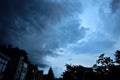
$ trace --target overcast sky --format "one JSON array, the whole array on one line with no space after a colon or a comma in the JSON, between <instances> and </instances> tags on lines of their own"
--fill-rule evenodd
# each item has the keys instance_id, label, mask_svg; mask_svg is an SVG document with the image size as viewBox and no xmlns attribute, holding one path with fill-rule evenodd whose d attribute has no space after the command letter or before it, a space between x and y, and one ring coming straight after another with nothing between
<instances>
[{"instance_id":1,"label":"overcast sky","mask_svg":"<svg viewBox=\"0 0 120 80\"><path fill-rule=\"evenodd\" d=\"M40 69L44 69L46 74L49 67L52 66L56 77L59 77L61 74L65 69L65 65L66 63L70 64L74 64L86 66L91 66L95 64L96 60L101 53L106 53L107 56L111 56L113 59L114 53L118 48L120 51L120 0L9 0L0 0L0 43L3 44L11 44L16 47L17 46L22 49L26 50L28 53L29 60L33 63L37 64L38 65Z\"/></svg>"}]
</instances>

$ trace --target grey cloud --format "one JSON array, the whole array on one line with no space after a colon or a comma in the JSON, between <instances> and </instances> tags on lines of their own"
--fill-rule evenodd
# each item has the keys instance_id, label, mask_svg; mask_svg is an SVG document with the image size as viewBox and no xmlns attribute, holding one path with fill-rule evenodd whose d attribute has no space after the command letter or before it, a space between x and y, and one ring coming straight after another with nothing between
<instances>
[{"instance_id":1,"label":"grey cloud","mask_svg":"<svg viewBox=\"0 0 120 80\"><path fill-rule=\"evenodd\" d=\"M49 62L47 62L44 60L44 56L43 55L41 55L41 52L37 53L32 51L32 52L30 52L28 51L29 53L28 57L29 57L29 59L33 64L37 64L39 67L44 68L49 66ZM33 53L32 52L33 52Z\"/></svg>"},{"instance_id":2,"label":"grey cloud","mask_svg":"<svg viewBox=\"0 0 120 80\"><path fill-rule=\"evenodd\" d=\"M115 40L118 40L120 37L119 33L120 35L120 26L119 28L120 22L119 24L120 20L120 0L110 0L112 1L108 2L109 4L110 2L109 7L106 8L108 9L104 9L105 7L104 8L100 8L99 11L100 18L102 23L103 24L98 26L100 27L101 25L101 31L105 33L103 34L105 34L109 35L107 36L110 37ZM107 6L107 4L105 5Z\"/></svg>"},{"instance_id":3,"label":"grey cloud","mask_svg":"<svg viewBox=\"0 0 120 80\"><path fill-rule=\"evenodd\" d=\"M117 41L111 40L105 35L103 34L105 33L97 33L97 32L93 34L95 36L94 37L91 37L87 42L82 42L84 43L79 44L76 46L70 49L74 49L72 50L75 51L77 53L84 53L82 54L87 53L92 53L93 54L98 53L102 53L106 51L107 50L109 50L114 47L114 46L116 42ZM96 37L97 38L93 38L95 37Z\"/></svg>"},{"instance_id":4,"label":"grey cloud","mask_svg":"<svg viewBox=\"0 0 120 80\"><path fill-rule=\"evenodd\" d=\"M75 20L73 20L69 22L68 21L67 25L62 26L61 29L62 32L58 33L59 35L60 33L61 39L59 40L63 41L63 45L65 43L72 43L76 42L80 39L81 39L85 36L86 32L88 29L83 27L80 27L79 21Z\"/></svg>"},{"instance_id":5,"label":"grey cloud","mask_svg":"<svg viewBox=\"0 0 120 80\"><path fill-rule=\"evenodd\" d=\"M111 3L111 9L113 13L117 11L120 7L120 0L112 0Z\"/></svg>"},{"instance_id":6,"label":"grey cloud","mask_svg":"<svg viewBox=\"0 0 120 80\"><path fill-rule=\"evenodd\" d=\"M47 64L44 63L46 62L42 63L38 63L37 65L42 68L49 67L51 67Z\"/></svg>"},{"instance_id":7,"label":"grey cloud","mask_svg":"<svg viewBox=\"0 0 120 80\"><path fill-rule=\"evenodd\" d=\"M62 43L61 40L65 40L65 36L70 35L68 36L73 35L68 33L70 30L66 33L64 34L68 34L59 39L57 39L58 34L58 32L56 36L54 33L56 33L51 31L56 31L54 27L54 26L57 27L60 25L55 26L57 22L58 23L61 23L59 22L63 21L70 16L76 15L77 13L81 13L82 9L81 8L81 3L78 1L67 0L69 1L61 0L62 1L53 0L10 0L12 1L6 0L0 0L0 43L3 44L12 44L13 46L17 46L23 49L27 50L28 54L29 52L29 57L32 62L41 65L41 67L43 67L47 66L48 62L47 64L44 59L44 56L48 55L56 55L51 51L54 49L58 47ZM74 22L70 24L68 23L65 25L73 26L77 24ZM58 41L56 40L60 40L60 44L58 46ZM43 48L43 45L46 44L45 48ZM73 40L66 40L70 42ZM62 32L59 34L63 34ZM68 28L69 29L68 27L66 30L66 32ZM59 30L62 31L62 30L63 29ZM44 64L45 61L46 64ZM69 39L71 39L70 37ZM78 34L78 31L77 32ZM37 62L38 61L40 62Z\"/></svg>"},{"instance_id":8,"label":"grey cloud","mask_svg":"<svg viewBox=\"0 0 120 80\"><path fill-rule=\"evenodd\" d=\"M43 39L47 46L45 47L53 48L51 47L55 45L55 48L57 48L65 46L67 44L76 42L81 39L84 38L85 35L87 30L89 29L83 27L79 27L81 26L79 20L77 19L70 19L68 18L69 21L61 23L63 25L58 24L61 25L50 30L50 33L47 34L45 33L46 40Z\"/></svg>"},{"instance_id":9,"label":"grey cloud","mask_svg":"<svg viewBox=\"0 0 120 80\"><path fill-rule=\"evenodd\" d=\"M55 26L56 27L51 27L45 30L44 32L35 34L28 36L26 35L20 43L21 46L24 46L25 50L27 46L27 48L29 48L28 50L31 55L32 53L32 56L30 55L33 60L38 61L40 61L37 63L41 64L40 63L45 61L44 59L46 55L55 57L58 56L60 56L55 53L54 52L55 49L66 46L66 44L72 43L76 42L81 39L85 37L83 36L85 36L88 29L83 27L79 27L81 26L79 21L80 20L76 19L65 18L69 20L68 21L63 23L62 22ZM38 57L40 58L36 58L36 56ZM33 43L35 44L30 44Z\"/></svg>"},{"instance_id":10,"label":"grey cloud","mask_svg":"<svg viewBox=\"0 0 120 80\"><path fill-rule=\"evenodd\" d=\"M1 0L0 3L0 15L1 13L0 18L0 23L1 31L0 29L1 34L5 34L0 36L4 39L0 41L4 41L8 39L12 41L11 37L19 39L22 35L27 34L25 33L30 31L27 29L31 29L33 32L36 31L42 32L40 31L47 27L48 27L49 22L51 24L54 24L61 19L61 17L69 15L72 15L72 12L78 11L76 12L81 12L81 8L77 6L81 6L80 3L80 2L73 1L71 2L71 0L67 1L61 1L61 3L57 3L56 1L48 0L25 0L27 1L21 0L14 0L10 1L6 0ZM74 2L77 4L75 4L71 3ZM51 25L49 25L50 28Z\"/></svg>"},{"instance_id":11,"label":"grey cloud","mask_svg":"<svg viewBox=\"0 0 120 80\"><path fill-rule=\"evenodd\" d=\"M112 48L115 43L116 42L110 41L106 41L108 40L102 41L92 40L94 41L90 41L90 42L85 44L85 45L80 47L79 49L81 52L82 53L94 53L92 54L96 53L100 53L105 52L105 51L110 49L111 48Z\"/></svg>"}]
</instances>

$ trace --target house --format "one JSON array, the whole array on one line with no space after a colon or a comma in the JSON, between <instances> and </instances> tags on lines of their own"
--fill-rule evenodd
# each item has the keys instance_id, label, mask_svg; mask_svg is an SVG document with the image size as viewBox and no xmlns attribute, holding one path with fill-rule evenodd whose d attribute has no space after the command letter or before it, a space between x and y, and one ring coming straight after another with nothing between
<instances>
[{"instance_id":1,"label":"house","mask_svg":"<svg viewBox=\"0 0 120 80\"><path fill-rule=\"evenodd\" d=\"M0 45L0 80L42 80L43 72L41 69L39 72L38 67L39 66L31 64L31 62L29 62L27 55L27 53L23 50L18 49L20 48L12 48L11 46L5 47L7 46L3 46L1 47Z\"/></svg>"},{"instance_id":2,"label":"house","mask_svg":"<svg viewBox=\"0 0 120 80\"><path fill-rule=\"evenodd\" d=\"M27 65L24 61L24 60L26 57L27 53L23 50L19 50L18 48L5 47L1 46L3 47L0 47L0 80L23 80L21 75L23 75L23 70L21 69L23 69L25 65Z\"/></svg>"}]
</instances>

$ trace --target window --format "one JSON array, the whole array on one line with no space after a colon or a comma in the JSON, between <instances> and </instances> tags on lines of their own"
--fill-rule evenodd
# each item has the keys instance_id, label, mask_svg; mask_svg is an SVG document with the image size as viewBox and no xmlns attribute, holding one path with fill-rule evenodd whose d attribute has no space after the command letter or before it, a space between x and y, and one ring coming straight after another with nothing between
<instances>
[{"instance_id":1,"label":"window","mask_svg":"<svg viewBox=\"0 0 120 80\"><path fill-rule=\"evenodd\" d=\"M0 56L0 73L4 72L7 64L8 62L8 60Z\"/></svg>"}]
</instances>

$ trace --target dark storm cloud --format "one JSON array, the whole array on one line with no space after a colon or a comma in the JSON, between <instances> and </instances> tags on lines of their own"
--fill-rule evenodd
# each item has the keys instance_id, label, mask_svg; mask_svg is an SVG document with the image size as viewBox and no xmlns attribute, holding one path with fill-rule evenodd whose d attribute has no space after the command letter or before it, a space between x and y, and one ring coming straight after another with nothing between
<instances>
[{"instance_id":1,"label":"dark storm cloud","mask_svg":"<svg viewBox=\"0 0 120 80\"><path fill-rule=\"evenodd\" d=\"M105 52L105 50L109 50L112 46L113 48L113 45L116 43L114 41L110 41L106 40L102 41L94 40L89 41L91 42L86 43L82 46L79 46L78 48L74 48L79 50L75 50L79 52L78 53L92 53L92 54ZM88 52L88 51L89 51L90 52Z\"/></svg>"},{"instance_id":2,"label":"dark storm cloud","mask_svg":"<svg viewBox=\"0 0 120 80\"><path fill-rule=\"evenodd\" d=\"M45 67L47 63L44 63L44 61L43 57L49 54L49 55L53 55L54 54L50 48L49 50L50 46L53 50L53 48L57 48L58 46L54 40L52 39L57 39L57 35L53 35L55 34L49 30L56 31L53 27L53 26L62 21L64 22L64 18L67 17L72 16L76 14L81 12L81 5L79 1L75 1L69 0L68 1L62 0L61 1L55 0L9 0L0 0L0 43L3 44L12 44L13 46L17 46L26 50L30 54L28 55L31 61L39 65L41 65L41 67ZM66 35L70 35L72 34L68 34ZM62 40L64 39L59 38ZM65 37L66 36L62 37L65 38ZM56 25L55 27L57 27ZM55 36L56 38L54 38ZM36 57L37 56L39 57ZM37 62L38 61L40 62Z\"/></svg>"},{"instance_id":3,"label":"dark storm cloud","mask_svg":"<svg viewBox=\"0 0 120 80\"><path fill-rule=\"evenodd\" d=\"M28 49L29 56L28 54L29 60L33 63L38 65L38 66L42 68L49 67L49 62L45 61L44 58L45 55L49 55L47 54L42 50L41 51L39 50L40 51L37 50L33 50L29 51ZM35 51L39 51L37 52ZM42 53L42 51L43 51L43 52Z\"/></svg>"},{"instance_id":4,"label":"dark storm cloud","mask_svg":"<svg viewBox=\"0 0 120 80\"><path fill-rule=\"evenodd\" d=\"M109 25L111 28L110 28L112 30L111 32L115 32L110 35L113 35L115 39L116 38L116 39L119 39L120 38L120 35L119 35L120 34L120 0L112 0L111 6L113 7L111 8L113 13L112 14L111 17L112 17L111 22L110 22L111 25ZM109 18L108 18L108 21L109 21ZM112 25L112 26L111 26Z\"/></svg>"},{"instance_id":5,"label":"dark storm cloud","mask_svg":"<svg viewBox=\"0 0 120 80\"><path fill-rule=\"evenodd\" d=\"M81 26L78 19L72 19L68 18L68 21L61 23L62 25L59 24L59 26L54 28L47 32L51 32L48 34L43 34L46 39L42 42L46 43L46 49L48 46L49 50L51 48L52 49L62 47L67 45L65 44L74 43L81 39L85 36L86 32L88 29L83 27L79 27Z\"/></svg>"},{"instance_id":6,"label":"dark storm cloud","mask_svg":"<svg viewBox=\"0 0 120 80\"><path fill-rule=\"evenodd\" d=\"M57 20L58 22L62 16L70 15L71 13L77 10L78 12L80 11L78 5L80 6L80 3L77 3L77 1L73 1L77 4L73 4L72 5L71 0L67 1L67 2L63 0L63 1L60 2L48 0L17 0L10 0L12 1L6 0L1 0L0 3L0 31L2 35L0 36L3 38L2 41L6 41L7 39L11 40L11 35L14 38L18 39L28 31L29 33L29 28L32 31L40 31L46 27L48 23L54 24Z\"/></svg>"},{"instance_id":7,"label":"dark storm cloud","mask_svg":"<svg viewBox=\"0 0 120 80\"><path fill-rule=\"evenodd\" d=\"M83 42L79 44L75 47L75 46L70 49L74 49L72 50L79 54L82 54L80 53L84 54L85 53L92 54L106 52L104 51L109 50L114 47L114 46L116 42L117 41L111 40L109 39L108 36L103 33L94 32L93 34L95 34L93 36L95 37L93 37L87 41Z\"/></svg>"},{"instance_id":8,"label":"dark storm cloud","mask_svg":"<svg viewBox=\"0 0 120 80\"><path fill-rule=\"evenodd\" d=\"M66 18L67 19L66 23L65 20L63 24L62 22L57 25L54 27L46 29L45 31L40 34L33 34L29 36L25 36L24 41L19 42L23 44L21 45L24 46L28 48L30 48L26 51L30 51L28 52L32 54L28 56L32 58L30 59L35 61L33 62L36 63L37 61L41 61L38 63L42 63L43 65L44 61L44 57L46 56L50 56L54 57L58 56L54 51L58 48L65 47L66 45L67 44L74 43L83 38L85 38L83 37L87 34L86 33L89 29L82 27L81 27L78 19L74 19ZM36 43L34 44L30 45L32 44L30 43ZM48 63L46 62L48 65L49 63L48 61Z\"/></svg>"},{"instance_id":9,"label":"dark storm cloud","mask_svg":"<svg viewBox=\"0 0 120 80\"><path fill-rule=\"evenodd\" d=\"M104 32L108 34L112 37L114 38L112 39L117 39L115 40L119 39L120 35L119 36L120 32L120 25L119 27L120 23L120 0L112 0L108 3L111 3L108 5L110 6L105 8L107 8L105 12L105 9L100 9L100 13L99 11L100 17L104 25L104 28L102 29L103 31Z\"/></svg>"},{"instance_id":10,"label":"dark storm cloud","mask_svg":"<svg viewBox=\"0 0 120 80\"><path fill-rule=\"evenodd\" d=\"M111 3L111 8L113 13L117 11L120 7L120 0L112 0Z\"/></svg>"}]
</instances>

